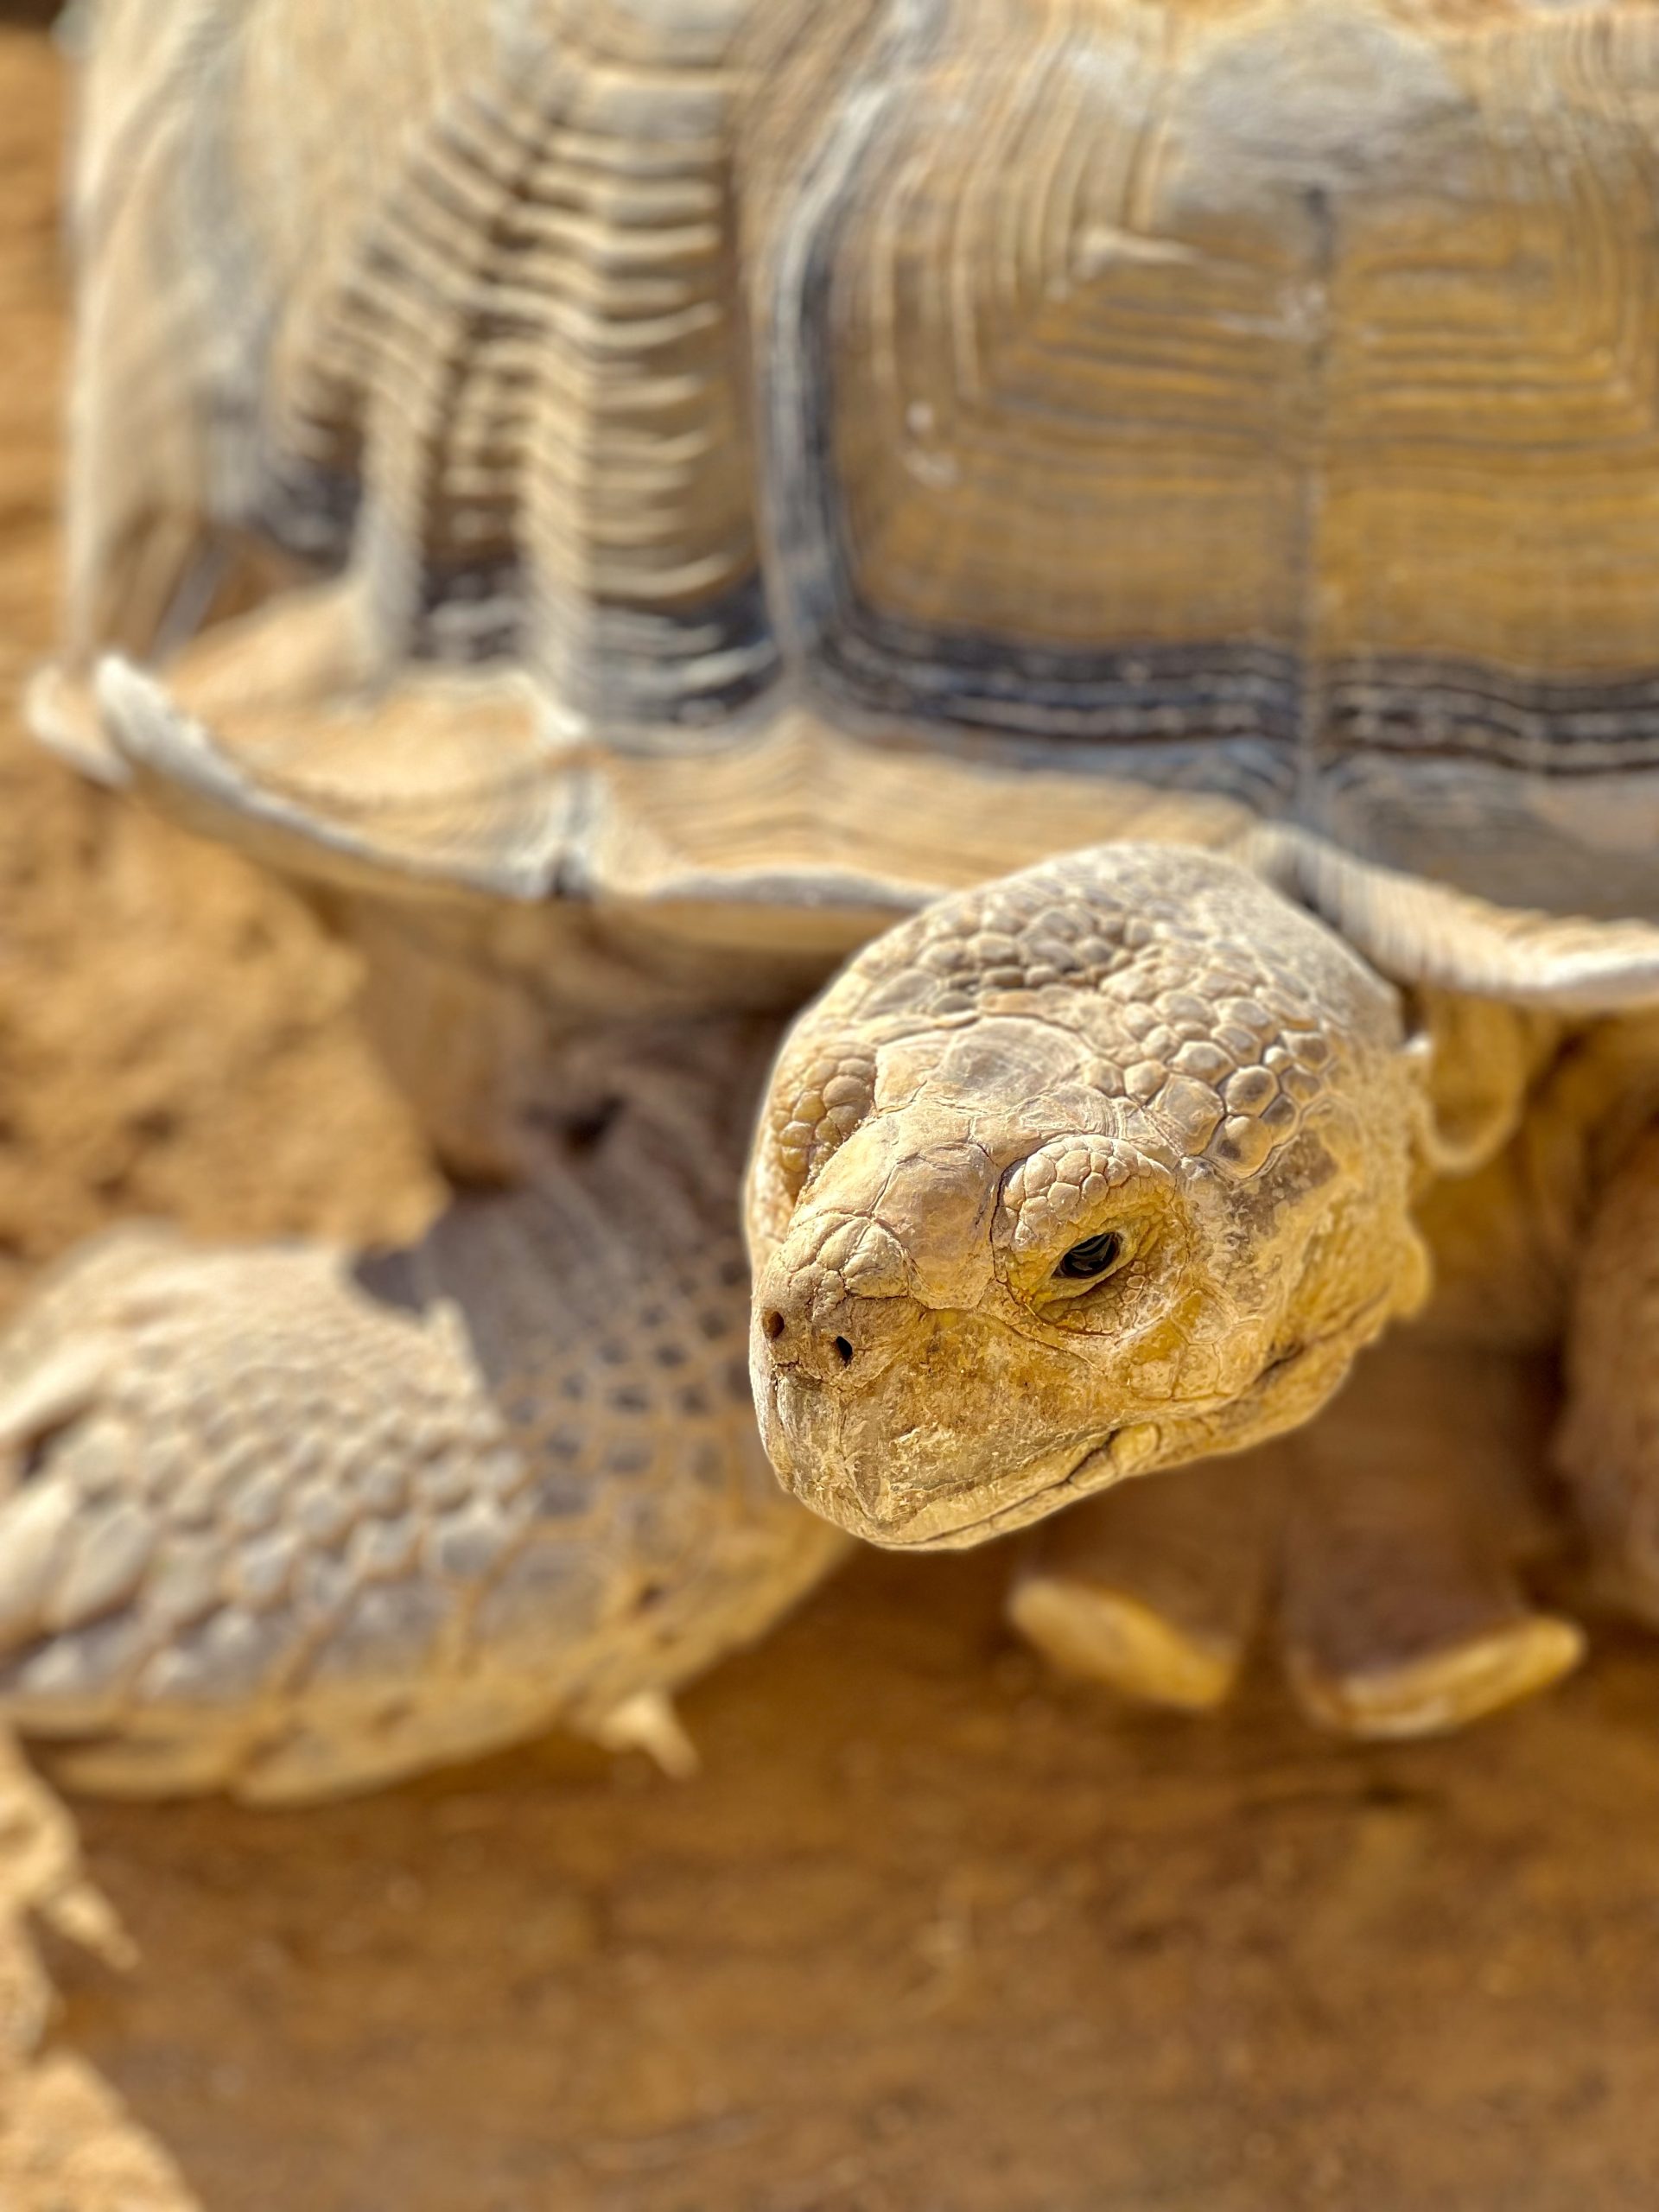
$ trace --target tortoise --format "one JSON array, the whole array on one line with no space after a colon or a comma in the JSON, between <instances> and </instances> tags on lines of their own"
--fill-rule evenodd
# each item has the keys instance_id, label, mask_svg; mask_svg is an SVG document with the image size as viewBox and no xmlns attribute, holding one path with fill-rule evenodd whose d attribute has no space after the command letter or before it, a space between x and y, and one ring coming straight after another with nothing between
<instances>
[{"instance_id":1,"label":"tortoise","mask_svg":"<svg viewBox=\"0 0 1659 2212\"><path fill-rule=\"evenodd\" d=\"M1362 1735L1445 1727L1554 1680L1578 1657L1580 1630L1526 1594L1537 1410L1430 1384L1465 1338L1568 1343L1561 1468L1608 1586L1659 1613L1659 921L1653 168L1659 141L1659 18L1646 6L1071 0L102 0L92 20L74 200L79 282L66 652L32 695L35 728L74 764L283 872L362 947L366 1020L423 1115L454 1200L409 1249L204 1249L136 1229L69 1258L0 1344L0 1705L86 1788L294 1801L365 1786L563 1723L687 1763L667 1692L780 1616L850 1541L950 1548L1070 1509L1022 1549L1012 1618L1060 1662L1192 1708L1227 1694L1270 1584L1294 1684L1314 1716ZM1338 1423L1312 1420L1370 1340L1424 1304L1434 1246L1459 1297L1361 1365Z\"/></svg>"}]
</instances>

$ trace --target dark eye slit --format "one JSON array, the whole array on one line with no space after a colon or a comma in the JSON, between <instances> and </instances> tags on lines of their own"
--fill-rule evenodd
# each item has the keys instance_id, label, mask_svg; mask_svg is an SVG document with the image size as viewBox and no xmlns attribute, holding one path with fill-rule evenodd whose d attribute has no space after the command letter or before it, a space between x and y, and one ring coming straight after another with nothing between
<instances>
[{"instance_id":1,"label":"dark eye slit","mask_svg":"<svg viewBox=\"0 0 1659 2212\"><path fill-rule=\"evenodd\" d=\"M1117 1231L1106 1231L1075 1245L1060 1260L1055 1270L1056 1276L1071 1281L1090 1281L1105 1274L1116 1264L1122 1252L1122 1238Z\"/></svg>"}]
</instances>

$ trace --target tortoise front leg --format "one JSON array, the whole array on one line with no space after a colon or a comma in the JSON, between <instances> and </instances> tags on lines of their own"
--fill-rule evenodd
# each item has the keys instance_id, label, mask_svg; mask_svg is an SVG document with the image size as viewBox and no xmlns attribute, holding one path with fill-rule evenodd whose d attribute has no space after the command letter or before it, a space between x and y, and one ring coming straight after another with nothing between
<instances>
[{"instance_id":1,"label":"tortoise front leg","mask_svg":"<svg viewBox=\"0 0 1659 2212\"><path fill-rule=\"evenodd\" d=\"M1243 1454L1120 1484L1070 1509L1043 1526L1007 1599L1010 1624L1060 1671L1097 1681L1137 1700L1197 1713L1223 1705L1234 1688L1260 1617L1282 1510L1283 1446L1273 1444Z\"/></svg>"},{"instance_id":2,"label":"tortoise front leg","mask_svg":"<svg viewBox=\"0 0 1659 2212\"><path fill-rule=\"evenodd\" d=\"M1516 1567L1540 1539L1542 1518L1527 1488L1544 1426L1532 1370L1508 1356L1408 1339L1386 1344L1361 1362L1338 1404L1288 1445L1298 1465L1284 1540L1281 1626L1288 1677L1303 1709L1319 1723L1357 1737L1403 1738L1448 1732L1547 1687L1578 1662L1584 1640L1574 1624L1535 1609L1525 1596Z\"/></svg>"},{"instance_id":3,"label":"tortoise front leg","mask_svg":"<svg viewBox=\"0 0 1659 2212\"><path fill-rule=\"evenodd\" d=\"M533 1189L459 1200L416 1248L372 1260L315 1248L206 1252L156 1233L120 1236L71 1261L0 1344L0 1710L29 1733L60 1741L64 1778L87 1788L156 1796L219 1788L251 1801L302 1800L367 1787L563 1723L606 1741L651 1739L669 1762L683 1753L664 1693L766 1627L836 1557L843 1541L777 1490L755 1437L744 1362L748 1271L735 1227L735 1147L747 1099L699 1098L691 1073L663 1061L635 1094L626 1067L605 1122L573 1132L565 1162Z\"/></svg>"},{"instance_id":4,"label":"tortoise front leg","mask_svg":"<svg viewBox=\"0 0 1659 2212\"><path fill-rule=\"evenodd\" d=\"M1659 1127L1637 1143L1601 1195L1582 1249L1568 1331L1567 1353L1567 1406L1555 1449L1591 1547L1598 1580L1607 1597L1654 1625L1659 1625Z\"/></svg>"},{"instance_id":5,"label":"tortoise front leg","mask_svg":"<svg viewBox=\"0 0 1659 2212\"><path fill-rule=\"evenodd\" d=\"M1506 1355L1407 1338L1372 1350L1337 1402L1302 1431L1249 1452L1125 1484L1068 1510L1044 1528L1008 1601L1011 1623L1055 1666L1147 1701L1195 1712L1217 1708L1234 1690L1270 1587L1277 1592L1277 1634L1293 1692L1319 1725L1358 1738L1402 1738L1451 1731L1548 1686L1577 1662L1583 1644L1577 1628L1529 1605L1517 1569L1553 1533L1531 1484L1545 1423L1534 1370Z\"/></svg>"}]
</instances>

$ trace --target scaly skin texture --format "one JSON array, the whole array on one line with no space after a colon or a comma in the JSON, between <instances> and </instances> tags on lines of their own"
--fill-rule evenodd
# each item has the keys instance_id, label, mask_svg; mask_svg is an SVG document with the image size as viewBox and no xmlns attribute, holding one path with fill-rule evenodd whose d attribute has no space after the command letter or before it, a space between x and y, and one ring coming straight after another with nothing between
<instances>
[{"instance_id":1,"label":"scaly skin texture","mask_svg":"<svg viewBox=\"0 0 1659 2212\"><path fill-rule=\"evenodd\" d=\"M435 1118L451 1158L516 1172L520 1188L460 1198L416 1249L376 1261L317 1249L201 1253L151 1234L114 1242L72 1264L0 1344L0 1701L87 1787L296 1800L359 1788L563 1720L610 1739L652 1731L658 1755L683 1758L661 1694L767 1624L835 1559L843 1538L777 1491L757 1449L741 1357L747 1273L734 1232L738 1161L772 1026L708 1014L561 1024L535 992L501 1031L508 1083L458 1062L469 1119ZM1120 847L1056 863L943 907L875 944L806 1020L779 1063L751 1185L760 1236L807 1255L798 1304L762 1306L764 1356L847 1452L811 1501L899 1541L969 1541L1117 1476L1269 1437L1313 1414L1363 1341L1421 1288L1424 1261L1408 1216L1419 1159L1503 1144L1535 1166L1488 1195L1499 1208L1571 1224L1605 1171L1596 1142L1659 1064L1629 1024L1564 1053L1520 1015L1514 1052L1491 1050L1492 1020L1426 1001L1439 1060L1407 1036L1395 995L1328 931L1234 864L1194 850ZM1056 1661L1147 1697L1200 1707L1225 1696L1280 1561L1293 1684L1316 1717L1353 1732L1447 1726L1549 1679L1577 1654L1573 1630L1526 1609L1506 1541L1421 1509L1424 1440L1392 1426L1385 1379L1362 1424L1369 1458L1318 1425L1306 1469L1284 1445L1102 1497L1027 1567L1013 1621ZM488 1038L512 972L457 957L433 1004L475 1003ZM1096 1281L1054 1276L1065 1253L1114 1233L1125 1241ZM421 1038L429 1000L387 990ZM1299 1492L1287 1563L1279 1486ZM1481 1039L1479 1082L1457 1058Z\"/></svg>"},{"instance_id":2,"label":"scaly skin texture","mask_svg":"<svg viewBox=\"0 0 1659 2212\"><path fill-rule=\"evenodd\" d=\"M38 721L73 758L338 899L376 975L370 1014L452 1171L518 1187L456 1210L390 1271L333 1255L109 1251L66 1277L7 1347L12 1495L0 1512L0 1622L15 1703L36 1728L98 1734L83 1779L289 1794L352 1784L664 1685L775 1612L832 1540L766 1490L729 1368L743 1298L729 1219L747 1103L726 1019L787 1007L893 913L1062 848L1140 830L1215 843L1262 811L1262 863L1329 931L1227 868L1119 855L943 906L861 961L784 1069L754 1186L759 1250L777 1252L758 1351L774 1447L813 1502L884 1541L968 1541L1129 1473L1246 1444L1304 1421L1423 1274L1407 1185L1501 1141L1518 1092L1478 1031L1479 1080L1427 1103L1385 976L1471 992L1594 1014L1659 989L1654 931L1562 916L1652 912L1652 508L1629 402L1652 378L1623 309L1648 265L1653 54L1637 10L1564 25L1535 10L874 6L872 1L101 0L75 192L82 262L66 670L38 695ZM1128 1636L1137 1654L1185 1651L1192 1697L1236 1663L1249 1614L1160 1527L1110 1513L1047 1586L1097 1586L1179 1632ZM1347 1582L1465 1556L1430 1516L1396 1551L1347 1512L1316 1516ZM1523 469L1554 371L1580 435ZM641 1066L620 1031L668 1018L709 1026ZM1540 374L1517 381L1478 339L1497 318ZM1077 1649L1116 1647L1059 1608Z\"/></svg>"},{"instance_id":3,"label":"scaly skin texture","mask_svg":"<svg viewBox=\"0 0 1659 2212\"><path fill-rule=\"evenodd\" d=\"M732 1204L740 1134L769 1032L750 1024L620 1029L592 1041L593 1111L568 1116L562 1164L550 1129L538 1180L512 1193L460 1198L416 1248L372 1259L312 1248L207 1253L153 1231L121 1236L78 1256L0 1342L0 1703L29 1732L67 1740L66 1775L86 1786L158 1795L216 1787L260 1801L327 1796L503 1744L558 1721L610 1740L643 1732L669 1761L682 1754L662 1694L766 1626L839 1555L842 1540L778 1492L755 1439L742 1363L747 1273Z\"/></svg>"},{"instance_id":4,"label":"scaly skin texture","mask_svg":"<svg viewBox=\"0 0 1659 2212\"><path fill-rule=\"evenodd\" d=\"M1367 1363L1336 1417L1230 1470L1235 1484L1271 1497L1244 1526L1222 1510L1227 1470L1173 1478L1167 1502L1106 1497L1060 1527L1013 1601L1015 1622L1060 1664L1173 1704L1218 1702L1244 1656L1261 1589L1276 1590L1276 1630L1294 1691L1313 1719L1351 1734L1406 1736L1452 1727L1555 1681L1582 1653L1582 1633L1528 1600L1523 1571L1540 1544L1544 1408L1481 1386L1476 1346L1545 1343L1567 1325L1569 1406L1556 1451L1606 1588L1649 1618L1659 1618L1659 1024L1648 1014L1592 1023L1420 987L1407 1038L1397 995L1317 922L1221 855L1115 846L1052 863L939 906L868 950L798 1024L779 1059L750 1173L751 1241L760 1265L751 1346L757 1398L772 1461L794 1492L841 1525L888 1545L968 1544L1129 1477L1255 1444L1306 1421L1388 1318L1421 1302L1427 1263L1412 1217L1421 1210L1451 1281L1427 1325ZM1439 1372L1449 1358L1471 1376L1467 1421L1424 1430L1419 1408L1456 1402Z\"/></svg>"},{"instance_id":5,"label":"scaly skin texture","mask_svg":"<svg viewBox=\"0 0 1659 2212\"><path fill-rule=\"evenodd\" d=\"M779 1061L750 1177L751 1238L758 1268L751 1360L767 1451L794 1493L853 1532L892 1545L971 1544L1131 1475L1259 1442L1306 1420L1389 1318L1421 1302L1427 1262L1408 1211L1416 1135L1425 1128L1425 1059L1405 1034L1396 996L1333 936L1230 861L1175 849L1120 845L1055 861L935 907L874 945L798 1024Z\"/></svg>"}]
</instances>

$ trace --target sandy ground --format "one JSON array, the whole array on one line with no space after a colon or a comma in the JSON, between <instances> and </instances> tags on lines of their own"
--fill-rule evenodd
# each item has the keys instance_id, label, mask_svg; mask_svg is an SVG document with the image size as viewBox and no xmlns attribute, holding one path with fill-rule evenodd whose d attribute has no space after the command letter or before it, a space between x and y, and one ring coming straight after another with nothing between
<instances>
[{"instance_id":1,"label":"sandy ground","mask_svg":"<svg viewBox=\"0 0 1659 2212\"><path fill-rule=\"evenodd\" d=\"M1564 1693L1453 1744L1385 1751L1333 1748L1308 1734L1265 1685L1219 1724L1156 1719L1046 1681L997 1625L1003 1560L861 1563L762 1650L727 1666L687 1703L706 1767L690 1785L551 1743L465 1773L320 1814L76 1805L67 1816L16 1765L0 1773L0 2204L8 2212L1649 2212L1659 2201L1659 1656L1615 1639ZM0 732L0 1300L76 1236L116 1216L166 1212L213 1233L397 1230L431 1197L419 1144L350 1026L351 964L292 902L231 861L83 791L25 747L13 716ZM62 344L54 210L60 87L50 48L14 14L0 25L0 676L7 695L49 639ZM77 1834L94 1895L64 1889Z\"/></svg>"}]
</instances>

